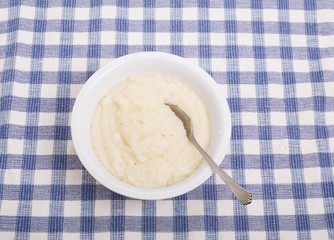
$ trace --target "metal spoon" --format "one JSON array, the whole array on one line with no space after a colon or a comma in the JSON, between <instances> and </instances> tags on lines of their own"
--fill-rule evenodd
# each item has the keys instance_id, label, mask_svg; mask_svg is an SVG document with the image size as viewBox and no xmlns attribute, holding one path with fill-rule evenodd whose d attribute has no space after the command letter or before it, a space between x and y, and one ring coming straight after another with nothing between
<instances>
[{"instance_id":1,"label":"metal spoon","mask_svg":"<svg viewBox=\"0 0 334 240\"><path fill-rule=\"evenodd\" d=\"M207 162L209 165L220 177L230 189L238 200L242 205L247 205L251 203L252 199L252 194L238 184L223 171L211 158L203 149L198 143L194 137L193 132L193 130L190 117L181 109L177 106L173 104L165 103L166 106L167 104L170 108L183 123L184 127L185 128L187 137L189 140L195 147L200 153Z\"/></svg>"}]
</instances>

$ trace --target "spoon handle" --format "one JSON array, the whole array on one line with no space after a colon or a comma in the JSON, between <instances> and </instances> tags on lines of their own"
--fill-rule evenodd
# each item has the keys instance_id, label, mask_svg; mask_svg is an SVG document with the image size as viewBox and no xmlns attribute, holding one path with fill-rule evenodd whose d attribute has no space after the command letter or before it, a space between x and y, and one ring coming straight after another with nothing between
<instances>
[{"instance_id":1,"label":"spoon handle","mask_svg":"<svg viewBox=\"0 0 334 240\"><path fill-rule=\"evenodd\" d=\"M238 200L242 205L247 205L251 203L252 199L252 194L238 184L221 169L212 159L203 149L198 143L194 137L192 136L188 136L188 137L190 141L200 153L207 162L209 165L220 177L230 189Z\"/></svg>"}]
</instances>

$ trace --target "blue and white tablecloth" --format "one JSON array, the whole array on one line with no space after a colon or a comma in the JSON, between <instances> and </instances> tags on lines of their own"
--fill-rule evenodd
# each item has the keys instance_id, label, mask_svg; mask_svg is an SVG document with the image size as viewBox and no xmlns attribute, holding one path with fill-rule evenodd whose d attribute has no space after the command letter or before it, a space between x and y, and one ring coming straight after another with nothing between
<instances>
[{"instance_id":1,"label":"blue and white tablecloth","mask_svg":"<svg viewBox=\"0 0 334 240\"><path fill-rule=\"evenodd\" d=\"M5 0L0 2L0 222L0 239L196 239L334 239L334 6L333 1L321 0L267 0L240 1L176 0L94 0L58 1L36 0ZM140 51L156 51L167 52L182 56L201 66L219 83L227 96L232 115L232 135L229 151L221 166L238 182L254 193L252 205L241 206L221 180L214 175L201 186L185 195L161 201L144 201L125 198L107 189L95 181L83 167L76 154L71 140L70 121L73 104L83 84L99 67L118 57Z\"/></svg>"}]
</instances>

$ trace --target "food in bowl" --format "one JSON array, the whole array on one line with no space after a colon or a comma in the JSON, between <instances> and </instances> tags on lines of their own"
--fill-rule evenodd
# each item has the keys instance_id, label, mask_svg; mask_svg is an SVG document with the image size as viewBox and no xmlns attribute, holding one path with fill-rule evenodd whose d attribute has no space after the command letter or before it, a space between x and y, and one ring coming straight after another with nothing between
<instances>
[{"instance_id":1,"label":"food in bowl","mask_svg":"<svg viewBox=\"0 0 334 240\"><path fill-rule=\"evenodd\" d=\"M211 136L211 129L210 122L206 108L197 94L178 80L164 75L145 75L141 74L132 76L112 87L100 101L93 115L91 125L91 140L94 151L98 159L111 174L125 182L138 187L153 188L169 186L181 181L191 175L199 166L203 160L201 156L188 140L182 123L165 103L175 104L182 108L192 119L195 138L206 151L209 147Z\"/></svg>"}]
</instances>

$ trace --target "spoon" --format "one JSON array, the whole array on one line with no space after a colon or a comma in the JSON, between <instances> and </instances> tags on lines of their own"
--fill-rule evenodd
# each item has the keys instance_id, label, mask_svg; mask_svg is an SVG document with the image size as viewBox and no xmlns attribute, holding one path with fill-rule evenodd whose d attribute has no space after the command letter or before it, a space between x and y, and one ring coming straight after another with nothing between
<instances>
[{"instance_id":1,"label":"spoon","mask_svg":"<svg viewBox=\"0 0 334 240\"><path fill-rule=\"evenodd\" d=\"M242 205L247 205L251 203L252 199L252 194L238 184L223 171L212 159L203 149L198 143L194 137L193 130L190 117L181 109L177 106L173 104L166 103L164 104L170 107L170 108L175 114L183 123L186 133L188 139L195 147L200 153L207 162L212 169L214 170L230 189L235 196Z\"/></svg>"}]
</instances>

